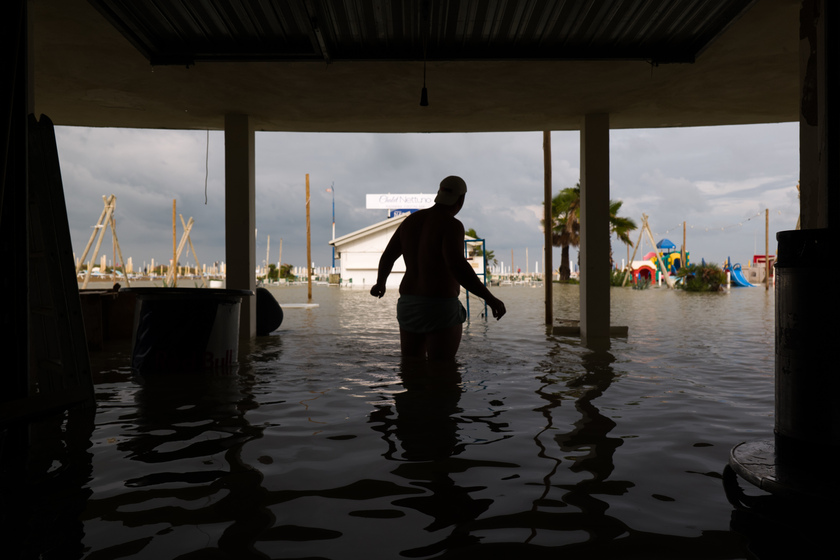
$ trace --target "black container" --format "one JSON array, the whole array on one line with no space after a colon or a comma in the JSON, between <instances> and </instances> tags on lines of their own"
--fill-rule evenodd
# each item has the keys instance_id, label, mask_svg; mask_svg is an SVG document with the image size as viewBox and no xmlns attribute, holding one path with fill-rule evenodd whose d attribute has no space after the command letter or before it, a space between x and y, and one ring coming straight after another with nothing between
<instances>
[{"instance_id":1,"label":"black container","mask_svg":"<svg viewBox=\"0 0 840 560\"><path fill-rule=\"evenodd\" d=\"M785 231L777 233L778 255L776 266L775 310L776 318L775 363L775 417L776 451L782 461L821 449L835 456L840 445L840 365L837 352L840 347L840 290L836 284L840 279L840 262L830 229Z\"/></svg>"},{"instance_id":2,"label":"black container","mask_svg":"<svg viewBox=\"0 0 840 560\"><path fill-rule=\"evenodd\" d=\"M249 290L176 288L126 288L122 291L135 293L137 300L135 310L131 367L135 372L146 375L165 373L194 373L210 371L230 371L238 365L239 324L242 297L253 295Z\"/></svg>"}]
</instances>

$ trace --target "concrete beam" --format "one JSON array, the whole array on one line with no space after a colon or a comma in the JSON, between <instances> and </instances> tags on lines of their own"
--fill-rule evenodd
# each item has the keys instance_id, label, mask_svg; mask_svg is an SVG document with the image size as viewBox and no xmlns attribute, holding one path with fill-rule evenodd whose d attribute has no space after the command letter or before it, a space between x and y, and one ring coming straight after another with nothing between
<instances>
[{"instance_id":1,"label":"concrete beam","mask_svg":"<svg viewBox=\"0 0 840 560\"><path fill-rule=\"evenodd\" d=\"M255 216L255 131L248 115L228 114L225 118L225 229L226 251L226 288L231 289L245 289L256 293ZM252 296L242 300L240 323L240 338L254 338L256 334L256 297Z\"/></svg>"},{"instance_id":2,"label":"concrete beam","mask_svg":"<svg viewBox=\"0 0 840 560\"><path fill-rule=\"evenodd\" d=\"M609 114L589 114L584 117L581 132L581 202L580 213L581 235L580 255L581 265L580 300L580 326L583 345L593 349L609 348L610 343L610 285L609 281L610 265L609 196Z\"/></svg>"}]
</instances>

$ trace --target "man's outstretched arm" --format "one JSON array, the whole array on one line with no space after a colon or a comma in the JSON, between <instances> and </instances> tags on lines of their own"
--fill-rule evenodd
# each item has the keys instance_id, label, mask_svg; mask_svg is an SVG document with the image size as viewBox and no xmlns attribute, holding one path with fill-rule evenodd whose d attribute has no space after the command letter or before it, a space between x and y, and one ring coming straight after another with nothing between
<instances>
[{"instance_id":1,"label":"man's outstretched arm","mask_svg":"<svg viewBox=\"0 0 840 560\"><path fill-rule=\"evenodd\" d=\"M386 281L392 270L394 263L402 255L402 248L400 236L400 228L398 227L388 244L379 261L377 279L376 284L371 288L370 295L381 298L386 293Z\"/></svg>"},{"instance_id":2,"label":"man's outstretched arm","mask_svg":"<svg viewBox=\"0 0 840 560\"><path fill-rule=\"evenodd\" d=\"M506 309L502 301L494 296L479 278L465 257L463 245L464 233L463 225L456 220L454 225L445 233L444 242L444 258L451 273L461 286L470 292L482 298L491 307L494 317L498 320L506 313Z\"/></svg>"}]
</instances>

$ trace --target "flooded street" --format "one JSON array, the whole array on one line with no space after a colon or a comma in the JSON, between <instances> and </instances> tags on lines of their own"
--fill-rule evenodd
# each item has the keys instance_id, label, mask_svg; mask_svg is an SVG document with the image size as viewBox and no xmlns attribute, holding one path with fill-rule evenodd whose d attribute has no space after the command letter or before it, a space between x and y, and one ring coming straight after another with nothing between
<instances>
[{"instance_id":1,"label":"flooded street","mask_svg":"<svg viewBox=\"0 0 840 560\"><path fill-rule=\"evenodd\" d=\"M545 334L543 289L520 286L495 288L509 312L501 321L482 319L483 303L473 298L455 370L431 378L416 376L400 364L395 289L378 301L364 290L314 286L312 309L287 307L280 330L240 349L241 366L235 375L131 376L126 353L110 355L95 378L98 405L84 456L88 468L73 496L81 520L61 538L76 543L79 558L400 558L544 557L749 558L747 541L729 528L733 509L724 495L720 476L732 447L742 441L770 438L773 430L774 304L772 289L744 288L721 294L692 294L664 289L612 289L612 324L629 326L629 337L613 340L610 352L592 353L573 339ZM578 319L577 286L555 286L555 319ZM306 286L270 288L280 304L306 303Z\"/></svg>"}]
</instances>

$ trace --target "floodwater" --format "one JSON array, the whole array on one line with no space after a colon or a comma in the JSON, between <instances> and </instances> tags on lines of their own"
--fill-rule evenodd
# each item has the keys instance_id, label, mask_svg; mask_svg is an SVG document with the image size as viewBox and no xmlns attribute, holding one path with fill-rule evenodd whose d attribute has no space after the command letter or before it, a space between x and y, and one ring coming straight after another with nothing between
<instances>
[{"instance_id":1,"label":"floodwater","mask_svg":"<svg viewBox=\"0 0 840 560\"><path fill-rule=\"evenodd\" d=\"M774 293L760 288L741 288L718 294L694 294L664 289L611 289L612 324L629 326L629 336L613 340L609 352L591 352L574 339L545 334L543 288L517 286L494 288L509 310L501 322L482 318L483 304L473 297L455 370L424 377L400 362L394 289L378 301L359 289L314 286L315 309L287 308L279 331L240 349L240 369L229 375L132 377L126 352L114 352L96 362L97 411L80 438L69 421L57 428L58 458L42 466L70 483L56 490L46 486L32 510L56 509L20 538L22 549L72 558L329 558L755 558L757 546L732 527L733 508L724 495L721 478L731 448L740 442L773 437ZM555 285L555 319L578 319L578 287ZM270 288L280 303L306 303L306 286Z\"/></svg>"}]
</instances>

